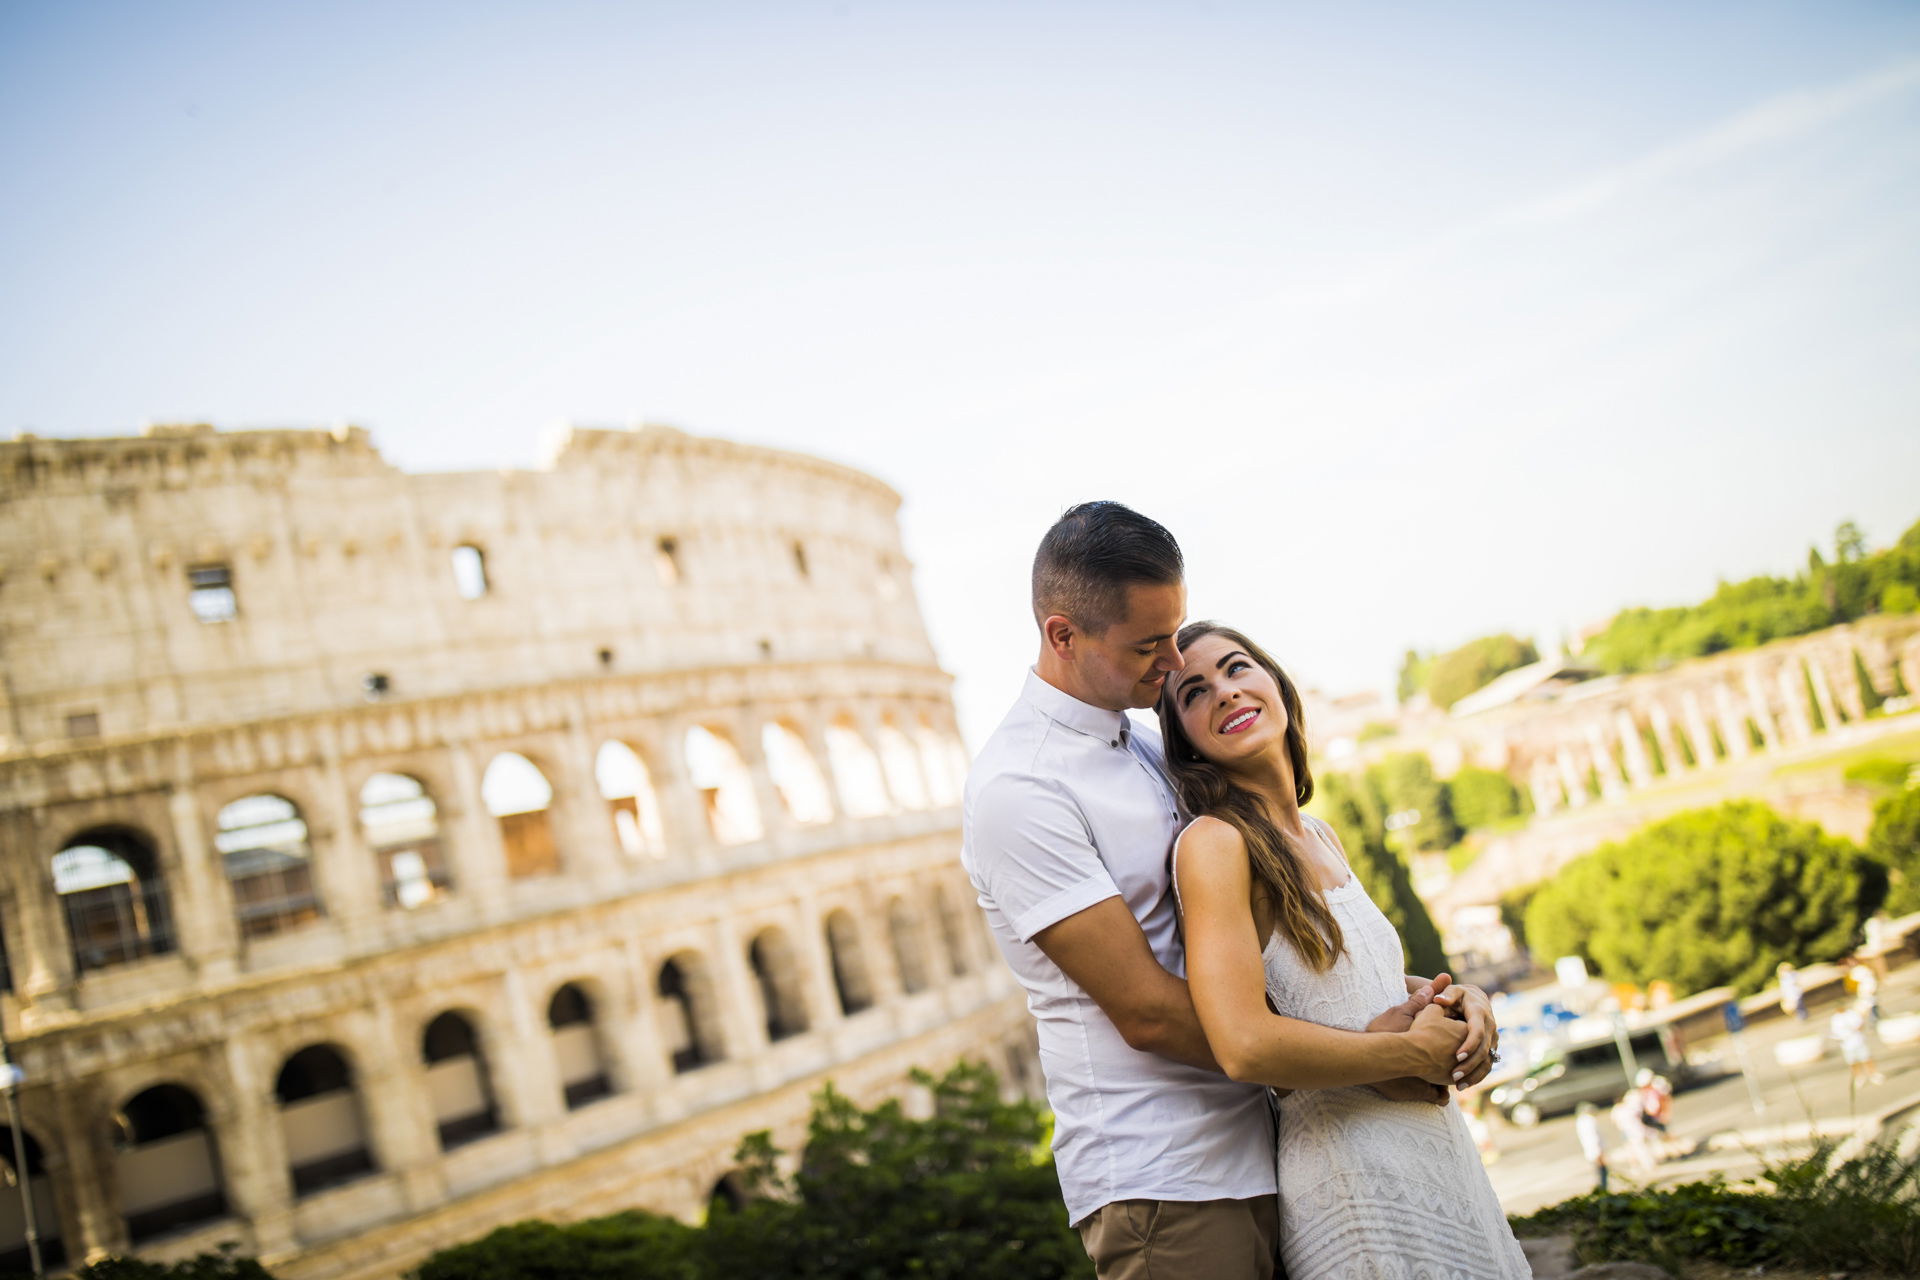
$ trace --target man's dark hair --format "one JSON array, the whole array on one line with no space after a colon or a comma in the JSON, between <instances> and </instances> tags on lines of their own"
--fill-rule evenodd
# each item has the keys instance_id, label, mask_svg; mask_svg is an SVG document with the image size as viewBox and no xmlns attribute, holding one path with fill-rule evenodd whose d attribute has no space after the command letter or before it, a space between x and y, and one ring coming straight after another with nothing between
<instances>
[{"instance_id":1,"label":"man's dark hair","mask_svg":"<svg viewBox=\"0 0 1920 1280\"><path fill-rule=\"evenodd\" d=\"M1090 633L1101 633L1124 616L1126 587L1134 583L1162 584L1179 582L1184 574L1183 558L1176 540L1162 525L1116 501L1093 501L1070 507L1045 534L1035 557L1032 574L1032 602L1037 623L1059 613Z\"/></svg>"}]
</instances>

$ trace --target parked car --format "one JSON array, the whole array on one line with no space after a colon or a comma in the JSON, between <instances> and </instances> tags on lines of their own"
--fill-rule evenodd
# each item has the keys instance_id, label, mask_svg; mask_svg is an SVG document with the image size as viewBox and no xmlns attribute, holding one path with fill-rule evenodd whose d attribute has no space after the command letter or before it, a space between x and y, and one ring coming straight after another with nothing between
<instances>
[{"instance_id":1,"label":"parked car","mask_svg":"<svg viewBox=\"0 0 1920 1280\"><path fill-rule=\"evenodd\" d=\"M1617 1042L1611 1037L1572 1044L1515 1078L1494 1087L1487 1099L1509 1123L1526 1129L1546 1117L1573 1112L1584 1101L1608 1107L1630 1088L1633 1071L1624 1064ZM1667 1078L1677 1090L1693 1080L1694 1072L1679 1051L1671 1026L1661 1025L1635 1030L1629 1038L1635 1068L1646 1067Z\"/></svg>"}]
</instances>

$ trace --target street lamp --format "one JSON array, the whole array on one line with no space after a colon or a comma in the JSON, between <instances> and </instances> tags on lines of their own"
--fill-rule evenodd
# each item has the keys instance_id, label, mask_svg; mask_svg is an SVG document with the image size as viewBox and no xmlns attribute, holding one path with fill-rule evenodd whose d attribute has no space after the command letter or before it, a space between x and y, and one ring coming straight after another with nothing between
<instances>
[{"instance_id":1,"label":"street lamp","mask_svg":"<svg viewBox=\"0 0 1920 1280\"><path fill-rule=\"evenodd\" d=\"M12 1061L11 1045L5 1033L4 1018L0 1015L0 1093L4 1093L8 1123L12 1134L15 1182L21 1197L26 1239L32 1273L36 1280L44 1280L45 1274L41 1254L31 1186L31 1175L26 1157L25 1140L18 1112L16 1092L25 1077L21 1068Z\"/></svg>"}]
</instances>

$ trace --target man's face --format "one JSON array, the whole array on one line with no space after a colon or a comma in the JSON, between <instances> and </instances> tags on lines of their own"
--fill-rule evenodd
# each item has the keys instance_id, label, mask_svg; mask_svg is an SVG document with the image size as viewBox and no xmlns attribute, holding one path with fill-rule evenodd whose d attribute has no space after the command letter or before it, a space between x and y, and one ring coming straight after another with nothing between
<instances>
[{"instance_id":1,"label":"man's face","mask_svg":"<svg viewBox=\"0 0 1920 1280\"><path fill-rule=\"evenodd\" d=\"M1116 711L1153 706L1168 675L1182 669L1183 661L1174 639L1185 617L1186 600L1183 582L1167 584L1133 583L1126 588L1124 616L1100 634L1077 633L1083 647L1077 665L1082 688L1077 695L1085 702Z\"/></svg>"}]
</instances>

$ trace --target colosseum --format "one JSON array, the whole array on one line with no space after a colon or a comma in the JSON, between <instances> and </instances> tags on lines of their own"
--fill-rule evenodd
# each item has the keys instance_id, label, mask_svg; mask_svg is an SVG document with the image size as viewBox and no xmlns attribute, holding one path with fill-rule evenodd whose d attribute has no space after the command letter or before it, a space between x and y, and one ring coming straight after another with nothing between
<instances>
[{"instance_id":1,"label":"colosseum","mask_svg":"<svg viewBox=\"0 0 1920 1280\"><path fill-rule=\"evenodd\" d=\"M845 466L661 429L572 431L539 469L407 475L383 460L363 430L222 432L157 427L138 437L0 442L0 1028L21 1074L0 1152L27 1175L0 1191L0 1268L26 1265L29 1220L50 1268L128 1252L164 1261L231 1240L291 1280L394 1277L438 1249L522 1217L574 1218L637 1205L693 1218L729 1187L733 1147L751 1129L798 1134L812 1093L830 1078L858 1099L900 1092L910 1068L981 1056L1022 1084L1034 1072L1025 1010L983 927L957 859L962 750L949 693L917 608L890 488Z\"/></svg>"}]
</instances>

